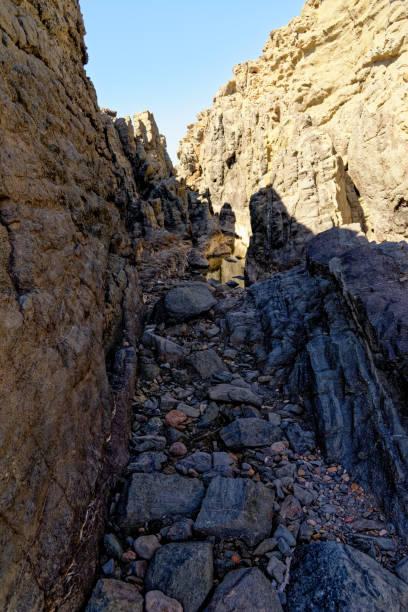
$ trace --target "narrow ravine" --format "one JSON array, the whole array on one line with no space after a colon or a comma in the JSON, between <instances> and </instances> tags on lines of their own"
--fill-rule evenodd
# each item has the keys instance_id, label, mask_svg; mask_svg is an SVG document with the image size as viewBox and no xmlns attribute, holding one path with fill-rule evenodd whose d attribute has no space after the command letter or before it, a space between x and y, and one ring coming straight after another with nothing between
<instances>
[{"instance_id":1,"label":"narrow ravine","mask_svg":"<svg viewBox=\"0 0 408 612\"><path fill-rule=\"evenodd\" d=\"M284 610L335 609L300 607L295 585L304 584L314 560L302 558L311 542L315 552L332 560L332 588L336 591L336 562L355 582L356 593L367 591L367 584L381 586L382 592L372 600L369 592L370 610L384 610L387 601L395 601L404 583L391 573L406 551L392 524L381 512L373 497L338 464L327 464L315 440L313 420L300 396L295 404L286 397L279 378L262 374L267 354L264 335L252 295L243 288L189 275L166 283L145 282L143 289L149 315L139 350L139 376L132 409L132 434L130 444L130 460L113 493L99 559L98 581L86 611L128 609L155 612L162 610L193 612L200 610ZM316 568L315 580L323 579Z\"/></svg>"}]
</instances>

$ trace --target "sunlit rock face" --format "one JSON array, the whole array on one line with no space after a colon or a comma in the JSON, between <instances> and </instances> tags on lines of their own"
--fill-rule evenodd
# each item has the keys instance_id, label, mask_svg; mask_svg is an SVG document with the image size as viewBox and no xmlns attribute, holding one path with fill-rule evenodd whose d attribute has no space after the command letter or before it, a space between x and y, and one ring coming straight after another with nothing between
<instances>
[{"instance_id":1,"label":"sunlit rock face","mask_svg":"<svg viewBox=\"0 0 408 612\"><path fill-rule=\"evenodd\" d=\"M408 154L408 7L405 1L345 0L341 2L326 0L308 0L300 17L293 19L286 27L272 32L259 59L234 66L234 77L216 93L213 107L201 113L180 144L178 173L188 184L199 190L209 189L215 210L228 201L237 215L237 232L248 242L250 233L249 202L263 187L272 187L289 215L314 234L336 225L359 223L370 239L400 240L408 235L408 166L400 162Z\"/></svg>"},{"instance_id":2,"label":"sunlit rock face","mask_svg":"<svg viewBox=\"0 0 408 612\"><path fill-rule=\"evenodd\" d=\"M54 609L73 611L81 606L83 594L93 580L97 541L111 477L125 463L128 431L128 399L132 392L136 366L135 349L142 313L131 235L126 228L127 211L138 196L131 166L121 151L120 140L110 117L99 113L93 87L82 68L86 58L82 18L77 0L37 0L18 2L3 0L0 5L0 79L1 83L0 148L0 504L1 508L0 609L8 611Z\"/></svg>"}]
</instances>

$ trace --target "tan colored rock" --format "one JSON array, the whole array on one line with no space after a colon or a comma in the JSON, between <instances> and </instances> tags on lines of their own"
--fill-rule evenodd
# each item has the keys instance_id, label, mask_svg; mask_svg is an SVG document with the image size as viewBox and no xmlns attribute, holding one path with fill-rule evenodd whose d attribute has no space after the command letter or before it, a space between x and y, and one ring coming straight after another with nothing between
<instances>
[{"instance_id":1,"label":"tan colored rock","mask_svg":"<svg viewBox=\"0 0 408 612\"><path fill-rule=\"evenodd\" d=\"M178 175L186 180L189 186L203 193L208 187L216 212L225 201L230 203L237 216L237 231L247 242L250 234L249 200L265 187L273 189L273 198L282 202L289 220L294 219L306 229L298 243L305 242L306 237L335 225L359 223L370 239L399 240L408 236L408 168L405 162L408 154L408 90L406 81L408 57L407 3L384 0L345 0L339 3L328 0L308 0L301 14L282 29L272 32L260 58L235 66L233 79L216 94L212 108L201 113L180 144Z\"/></svg>"}]
</instances>

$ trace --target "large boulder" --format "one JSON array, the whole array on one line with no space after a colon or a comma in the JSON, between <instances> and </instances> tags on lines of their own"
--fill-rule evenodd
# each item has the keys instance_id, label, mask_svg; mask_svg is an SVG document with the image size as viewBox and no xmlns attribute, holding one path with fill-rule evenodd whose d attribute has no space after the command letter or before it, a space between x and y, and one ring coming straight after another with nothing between
<instances>
[{"instance_id":1,"label":"large boulder","mask_svg":"<svg viewBox=\"0 0 408 612\"><path fill-rule=\"evenodd\" d=\"M282 612L282 607L278 596L271 584L260 570L256 568L245 568L229 572L221 583L216 589L209 605L206 609L207 612Z\"/></svg>"},{"instance_id":2,"label":"large boulder","mask_svg":"<svg viewBox=\"0 0 408 612\"><path fill-rule=\"evenodd\" d=\"M159 589L168 596L182 603L184 612L197 612L212 587L213 575L213 560L212 545L207 542L188 542L186 543L171 543L164 546L157 551L149 567L145 581L147 591Z\"/></svg>"},{"instance_id":3,"label":"large boulder","mask_svg":"<svg viewBox=\"0 0 408 612\"><path fill-rule=\"evenodd\" d=\"M287 609L291 612L320 612L324 610L328 612L381 612L387 611L400 612L408 610L408 590L406 584L367 555L349 546L332 542L307 545L296 549L291 568L291 577L287 592Z\"/></svg>"},{"instance_id":4,"label":"large boulder","mask_svg":"<svg viewBox=\"0 0 408 612\"><path fill-rule=\"evenodd\" d=\"M216 477L210 483L199 514L195 523L195 528L199 533L218 536L224 539L241 539L250 546L254 546L270 535L272 523L272 498L268 489L261 483L255 483L248 479Z\"/></svg>"},{"instance_id":5,"label":"large boulder","mask_svg":"<svg viewBox=\"0 0 408 612\"><path fill-rule=\"evenodd\" d=\"M155 321L170 323L186 321L199 316L207 312L217 304L217 300L213 296L206 283L191 283L170 290L156 305L152 316Z\"/></svg>"},{"instance_id":6,"label":"large boulder","mask_svg":"<svg viewBox=\"0 0 408 612\"><path fill-rule=\"evenodd\" d=\"M125 510L121 522L121 527L124 532L131 533L147 521L154 519L160 519L166 516L191 516L198 508L204 495L204 486L199 480L175 475L168 475L157 473L152 474L144 473L135 473L132 478L125 505Z\"/></svg>"}]
</instances>

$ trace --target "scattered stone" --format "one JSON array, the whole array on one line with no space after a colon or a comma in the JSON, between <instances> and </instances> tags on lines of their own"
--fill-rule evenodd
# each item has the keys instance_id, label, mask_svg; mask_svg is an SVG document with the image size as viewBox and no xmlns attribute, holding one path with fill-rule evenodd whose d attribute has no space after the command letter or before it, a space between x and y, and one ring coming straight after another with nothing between
<instances>
[{"instance_id":1,"label":"scattered stone","mask_svg":"<svg viewBox=\"0 0 408 612\"><path fill-rule=\"evenodd\" d=\"M197 418L201 415L199 408L191 406L188 405L184 403L179 403L181 404L178 404L177 410L182 412L188 417L193 418Z\"/></svg>"},{"instance_id":2,"label":"scattered stone","mask_svg":"<svg viewBox=\"0 0 408 612\"><path fill-rule=\"evenodd\" d=\"M408 590L406 584L366 554L349 546L333 542L327 542L306 545L296 549L291 568L291 577L287 592L287 609L299 612L309 612L313 610L348 610L378 612L386 610L401 611L406 610L408 605Z\"/></svg>"},{"instance_id":3,"label":"scattered stone","mask_svg":"<svg viewBox=\"0 0 408 612\"><path fill-rule=\"evenodd\" d=\"M315 438L313 432L303 430L298 423L291 423L286 426L285 430L285 434L289 441L290 445L294 452L301 454L306 454L312 451L316 447Z\"/></svg>"},{"instance_id":4,"label":"scattered stone","mask_svg":"<svg viewBox=\"0 0 408 612\"><path fill-rule=\"evenodd\" d=\"M209 390L209 398L215 401L238 403L247 403L258 407L262 407L262 399L249 389L231 384L219 384Z\"/></svg>"},{"instance_id":5,"label":"scattered stone","mask_svg":"<svg viewBox=\"0 0 408 612\"><path fill-rule=\"evenodd\" d=\"M181 604L176 600L165 595L161 591L155 590L157 591L150 591L146 594L145 603L145 612L183 612L183 608Z\"/></svg>"},{"instance_id":6,"label":"scattered stone","mask_svg":"<svg viewBox=\"0 0 408 612\"><path fill-rule=\"evenodd\" d=\"M220 435L227 447L236 450L244 448L253 448L266 446L279 439L282 434L280 429L261 419L253 418L239 418L232 423L221 430Z\"/></svg>"},{"instance_id":7,"label":"scattered stone","mask_svg":"<svg viewBox=\"0 0 408 612\"><path fill-rule=\"evenodd\" d=\"M206 612L283 612L278 595L264 575L258 568L247 568L236 570L229 572L221 583L216 589L210 603L206 609Z\"/></svg>"},{"instance_id":8,"label":"scattered stone","mask_svg":"<svg viewBox=\"0 0 408 612\"><path fill-rule=\"evenodd\" d=\"M212 456L208 453L197 451L199 452L194 453L183 459L176 464L176 469L180 471L186 475L191 468L199 473L208 472L212 467Z\"/></svg>"},{"instance_id":9,"label":"scattered stone","mask_svg":"<svg viewBox=\"0 0 408 612\"><path fill-rule=\"evenodd\" d=\"M122 556L123 552L122 546L114 534L105 534L104 539L104 547L108 554L114 558L119 560Z\"/></svg>"},{"instance_id":10,"label":"scattered stone","mask_svg":"<svg viewBox=\"0 0 408 612\"><path fill-rule=\"evenodd\" d=\"M156 335L149 331L145 331L142 337L141 342L147 347L151 349L155 352L158 361L162 363L168 363L173 366L179 365L185 359L185 353L183 349L172 341Z\"/></svg>"},{"instance_id":11,"label":"scattered stone","mask_svg":"<svg viewBox=\"0 0 408 612\"><path fill-rule=\"evenodd\" d=\"M184 612L197 612L212 587L213 575L213 564L212 545L207 542L189 542L185 543L171 543L164 546L157 551L148 569L145 581L147 591L159 589L168 596L177 600L182 604Z\"/></svg>"},{"instance_id":12,"label":"scattered stone","mask_svg":"<svg viewBox=\"0 0 408 612\"><path fill-rule=\"evenodd\" d=\"M223 371L228 372L228 368L213 349L207 349L196 353L189 358L188 361L203 379L207 379L215 374Z\"/></svg>"},{"instance_id":13,"label":"scattered stone","mask_svg":"<svg viewBox=\"0 0 408 612\"><path fill-rule=\"evenodd\" d=\"M175 442L170 446L169 451L170 454L175 457L182 457L186 455L188 451L185 445L181 442Z\"/></svg>"},{"instance_id":14,"label":"scattered stone","mask_svg":"<svg viewBox=\"0 0 408 612\"><path fill-rule=\"evenodd\" d=\"M254 554L256 556L262 556L276 548L278 541L274 538L268 538L259 544L257 548L255 549Z\"/></svg>"},{"instance_id":15,"label":"scattered stone","mask_svg":"<svg viewBox=\"0 0 408 612\"><path fill-rule=\"evenodd\" d=\"M143 612L143 599L138 590L133 586L127 583L113 579L100 579L97 583L86 608L86 612Z\"/></svg>"},{"instance_id":16,"label":"scattered stone","mask_svg":"<svg viewBox=\"0 0 408 612\"><path fill-rule=\"evenodd\" d=\"M134 542L134 549L141 559L149 560L152 558L157 549L161 546L159 541L155 535L147 535L138 537Z\"/></svg>"},{"instance_id":17,"label":"scattered stone","mask_svg":"<svg viewBox=\"0 0 408 612\"><path fill-rule=\"evenodd\" d=\"M127 473L140 472L151 473L155 471L160 471L163 464L167 462L167 457L163 452L153 451L148 451L141 454L128 465L126 469Z\"/></svg>"},{"instance_id":18,"label":"scattered stone","mask_svg":"<svg viewBox=\"0 0 408 612\"><path fill-rule=\"evenodd\" d=\"M353 522L353 527L355 531L359 532L373 530L380 530L384 528L384 524L378 521L366 519L361 519Z\"/></svg>"},{"instance_id":19,"label":"scattered stone","mask_svg":"<svg viewBox=\"0 0 408 612\"><path fill-rule=\"evenodd\" d=\"M113 558L111 558L102 566L102 570L104 574L104 575L109 577L114 575L115 569L115 563Z\"/></svg>"},{"instance_id":20,"label":"scattered stone","mask_svg":"<svg viewBox=\"0 0 408 612\"><path fill-rule=\"evenodd\" d=\"M269 560L267 567L267 573L277 581L280 585L284 580L285 573L287 568L286 568L285 564L280 561L277 557L273 556Z\"/></svg>"},{"instance_id":21,"label":"scattered stone","mask_svg":"<svg viewBox=\"0 0 408 612\"><path fill-rule=\"evenodd\" d=\"M273 535L274 539L278 540L281 539L285 540L290 547L294 547L296 544L296 539L292 533L289 529L287 529L284 525L280 524L275 531Z\"/></svg>"},{"instance_id":22,"label":"scattered stone","mask_svg":"<svg viewBox=\"0 0 408 612\"><path fill-rule=\"evenodd\" d=\"M218 536L227 540L237 538L241 539L250 546L254 546L269 535L271 529L272 515L272 499L269 490L260 483L255 483L248 479L238 478L234 479L230 478L216 477L210 483L199 514L195 523L195 528L199 533Z\"/></svg>"},{"instance_id":23,"label":"scattered stone","mask_svg":"<svg viewBox=\"0 0 408 612\"><path fill-rule=\"evenodd\" d=\"M136 531L139 526L152 519L160 519L165 516L172 516L176 515L191 516L198 508L204 495L204 486L198 480L175 475L167 475L158 473L152 474L138 474L133 474L127 497L125 513L120 525L125 534L130 534Z\"/></svg>"},{"instance_id":24,"label":"scattered stone","mask_svg":"<svg viewBox=\"0 0 408 612\"><path fill-rule=\"evenodd\" d=\"M174 523L169 527L164 528L161 532L162 536L171 541L180 541L187 540L191 538L193 534L193 529L194 521L191 519L185 518Z\"/></svg>"}]
</instances>

